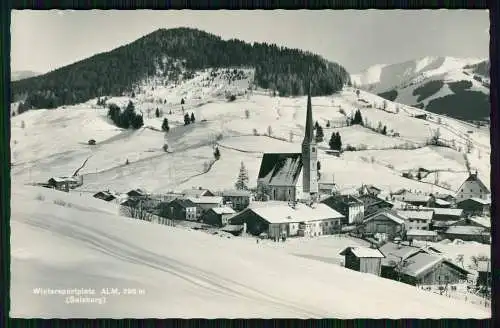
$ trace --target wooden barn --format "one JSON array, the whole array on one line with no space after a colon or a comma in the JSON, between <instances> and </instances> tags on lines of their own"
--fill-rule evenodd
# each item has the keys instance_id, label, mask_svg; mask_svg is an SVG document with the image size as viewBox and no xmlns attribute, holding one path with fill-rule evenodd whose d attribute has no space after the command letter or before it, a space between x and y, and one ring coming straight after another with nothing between
<instances>
[{"instance_id":1,"label":"wooden barn","mask_svg":"<svg viewBox=\"0 0 500 328\"><path fill-rule=\"evenodd\" d=\"M419 229L411 229L406 232L406 236L407 240L418 241L426 241L435 242L437 241L439 236L438 235L436 231L432 231Z\"/></svg>"},{"instance_id":2,"label":"wooden barn","mask_svg":"<svg viewBox=\"0 0 500 328\"><path fill-rule=\"evenodd\" d=\"M228 225L228 219L232 217L236 212L230 207L225 206L219 207L212 208L208 210L201 216L201 220L205 223L213 226L222 227Z\"/></svg>"},{"instance_id":3,"label":"wooden barn","mask_svg":"<svg viewBox=\"0 0 500 328\"><path fill-rule=\"evenodd\" d=\"M102 191L93 195L94 198L100 199L108 202L113 200L117 198L108 191Z\"/></svg>"},{"instance_id":4,"label":"wooden barn","mask_svg":"<svg viewBox=\"0 0 500 328\"><path fill-rule=\"evenodd\" d=\"M364 218L364 205L362 201L352 196L348 195L333 195L323 200L322 199L321 203L325 204L346 217L344 224L350 224L361 223Z\"/></svg>"},{"instance_id":5,"label":"wooden barn","mask_svg":"<svg viewBox=\"0 0 500 328\"><path fill-rule=\"evenodd\" d=\"M250 205L251 192L244 190L225 190L222 194L224 204L229 206L236 211L241 211Z\"/></svg>"},{"instance_id":6,"label":"wooden barn","mask_svg":"<svg viewBox=\"0 0 500 328\"><path fill-rule=\"evenodd\" d=\"M373 274L379 276L381 275L381 259L385 257L378 249L374 249L365 247L348 247L338 254L345 256L344 266L349 269L365 273Z\"/></svg>"},{"instance_id":7,"label":"wooden barn","mask_svg":"<svg viewBox=\"0 0 500 328\"><path fill-rule=\"evenodd\" d=\"M159 206L159 210L160 216L176 220L183 220L196 221L198 217L196 204L187 199L174 199L173 201L166 203L161 203Z\"/></svg>"},{"instance_id":8,"label":"wooden barn","mask_svg":"<svg viewBox=\"0 0 500 328\"><path fill-rule=\"evenodd\" d=\"M376 196L369 194L365 194L367 195L363 195L356 197L356 198L363 202L364 209L364 213L365 217L369 216L383 209L389 209L393 208L393 204Z\"/></svg>"},{"instance_id":9,"label":"wooden barn","mask_svg":"<svg viewBox=\"0 0 500 328\"><path fill-rule=\"evenodd\" d=\"M403 235L405 231L405 222L404 218L392 211L387 210L383 210L379 212L374 214L366 219L363 223L363 233L366 235L385 234L389 239L393 239L395 237L399 237Z\"/></svg>"},{"instance_id":10,"label":"wooden barn","mask_svg":"<svg viewBox=\"0 0 500 328\"><path fill-rule=\"evenodd\" d=\"M490 216L490 211L491 201L488 199L474 198L470 198L457 202L457 208L462 209L465 216L470 216L474 215L481 216Z\"/></svg>"}]
</instances>

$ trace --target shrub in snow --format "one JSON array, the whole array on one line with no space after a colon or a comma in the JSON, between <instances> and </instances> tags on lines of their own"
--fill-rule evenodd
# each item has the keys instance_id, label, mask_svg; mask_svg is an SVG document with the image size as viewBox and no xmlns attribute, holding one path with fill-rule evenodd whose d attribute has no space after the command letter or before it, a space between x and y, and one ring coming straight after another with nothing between
<instances>
[{"instance_id":1,"label":"shrub in snow","mask_svg":"<svg viewBox=\"0 0 500 328\"><path fill-rule=\"evenodd\" d=\"M254 128L252 131L253 131L253 135L256 136L258 136L258 132L257 129Z\"/></svg>"},{"instance_id":2,"label":"shrub in snow","mask_svg":"<svg viewBox=\"0 0 500 328\"><path fill-rule=\"evenodd\" d=\"M190 118L191 123L195 123L195 117L193 112L192 111Z\"/></svg>"},{"instance_id":3,"label":"shrub in snow","mask_svg":"<svg viewBox=\"0 0 500 328\"><path fill-rule=\"evenodd\" d=\"M218 148L219 147L216 147L214 153L214 158L217 160L219 160L220 156L220 152Z\"/></svg>"},{"instance_id":4,"label":"shrub in snow","mask_svg":"<svg viewBox=\"0 0 500 328\"><path fill-rule=\"evenodd\" d=\"M24 129L25 127L25 121L22 121L21 124L21 128Z\"/></svg>"},{"instance_id":5,"label":"shrub in snow","mask_svg":"<svg viewBox=\"0 0 500 328\"><path fill-rule=\"evenodd\" d=\"M246 119L249 119L250 116L250 112L247 108L245 111L245 115Z\"/></svg>"},{"instance_id":6,"label":"shrub in snow","mask_svg":"<svg viewBox=\"0 0 500 328\"><path fill-rule=\"evenodd\" d=\"M168 152L168 144L164 144L163 147L162 147L165 152Z\"/></svg>"},{"instance_id":7,"label":"shrub in snow","mask_svg":"<svg viewBox=\"0 0 500 328\"><path fill-rule=\"evenodd\" d=\"M59 199L55 200L54 199L54 204L65 207L71 207L71 204Z\"/></svg>"},{"instance_id":8,"label":"shrub in snow","mask_svg":"<svg viewBox=\"0 0 500 328\"><path fill-rule=\"evenodd\" d=\"M169 123L167 118L164 118L161 129L166 132L168 132L170 128L169 127Z\"/></svg>"},{"instance_id":9,"label":"shrub in snow","mask_svg":"<svg viewBox=\"0 0 500 328\"><path fill-rule=\"evenodd\" d=\"M236 96L231 94L232 95L229 95L226 99L230 102L234 101L236 100Z\"/></svg>"},{"instance_id":10,"label":"shrub in snow","mask_svg":"<svg viewBox=\"0 0 500 328\"><path fill-rule=\"evenodd\" d=\"M36 200L40 201L44 201L45 199L45 197L41 194L37 194L36 199Z\"/></svg>"}]
</instances>

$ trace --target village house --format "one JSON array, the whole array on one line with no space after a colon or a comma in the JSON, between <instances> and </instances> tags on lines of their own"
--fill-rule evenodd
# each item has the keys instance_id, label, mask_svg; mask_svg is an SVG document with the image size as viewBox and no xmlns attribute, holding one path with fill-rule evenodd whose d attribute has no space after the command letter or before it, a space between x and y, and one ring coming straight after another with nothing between
<instances>
[{"instance_id":1,"label":"village house","mask_svg":"<svg viewBox=\"0 0 500 328\"><path fill-rule=\"evenodd\" d=\"M48 181L48 186L55 189L68 192L70 190L68 189L73 189L82 185L83 185L83 176L76 176L74 177L58 177L50 178Z\"/></svg>"},{"instance_id":2,"label":"village house","mask_svg":"<svg viewBox=\"0 0 500 328\"><path fill-rule=\"evenodd\" d=\"M407 230L414 229L429 230L430 225L433 217L433 211L428 209L420 209L416 210L396 210L397 214L405 219L405 226Z\"/></svg>"},{"instance_id":3,"label":"village house","mask_svg":"<svg viewBox=\"0 0 500 328\"><path fill-rule=\"evenodd\" d=\"M477 280L476 284L479 286L491 286L492 274L491 261L487 260L482 260L484 261L478 261L477 266L477 271L478 273Z\"/></svg>"},{"instance_id":4,"label":"village house","mask_svg":"<svg viewBox=\"0 0 500 328\"><path fill-rule=\"evenodd\" d=\"M437 198L435 195L431 194L430 196L429 205L427 206L434 208L451 208L453 205L452 201L444 200L446 199Z\"/></svg>"},{"instance_id":5,"label":"village house","mask_svg":"<svg viewBox=\"0 0 500 328\"><path fill-rule=\"evenodd\" d=\"M220 196L201 196L197 197L192 197L186 198L196 205L198 209L197 213L199 219L207 210L217 207L219 207L223 206L223 198Z\"/></svg>"},{"instance_id":6,"label":"village house","mask_svg":"<svg viewBox=\"0 0 500 328\"><path fill-rule=\"evenodd\" d=\"M364 213L365 217L369 216L383 209L389 209L393 208L393 204L387 201L375 196L371 195L362 195L355 197L359 200L363 202Z\"/></svg>"},{"instance_id":7,"label":"village house","mask_svg":"<svg viewBox=\"0 0 500 328\"><path fill-rule=\"evenodd\" d=\"M381 275L381 259L385 257L378 249L374 249L365 247L348 247L338 254L345 256L344 265L346 268L364 273L368 273L373 274L379 276Z\"/></svg>"},{"instance_id":8,"label":"village house","mask_svg":"<svg viewBox=\"0 0 500 328\"><path fill-rule=\"evenodd\" d=\"M159 206L160 216L176 220L183 220L196 221L198 218L197 205L188 199L181 199L179 198L167 203L161 203Z\"/></svg>"},{"instance_id":9,"label":"village house","mask_svg":"<svg viewBox=\"0 0 500 328\"><path fill-rule=\"evenodd\" d=\"M363 233L366 235L372 236L376 234L384 234L387 239L391 240L396 237L400 237L404 234L405 230L405 222L404 218L400 216L396 213L390 210L382 210L374 214L369 217L363 221Z\"/></svg>"},{"instance_id":10,"label":"village house","mask_svg":"<svg viewBox=\"0 0 500 328\"><path fill-rule=\"evenodd\" d=\"M392 197L393 200L401 201L409 204L415 206L424 206L426 207L430 205L431 196L422 194L407 192L405 192L401 194L393 194Z\"/></svg>"},{"instance_id":11,"label":"village house","mask_svg":"<svg viewBox=\"0 0 500 328\"><path fill-rule=\"evenodd\" d=\"M181 193L185 198L196 197L201 197L206 196L211 197L216 195L209 190L201 187L199 187L197 188L186 189L181 192Z\"/></svg>"},{"instance_id":12,"label":"village house","mask_svg":"<svg viewBox=\"0 0 500 328\"><path fill-rule=\"evenodd\" d=\"M310 91L310 87L308 91L305 131L301 153L264 153L258 175L257 184L261 189L265 190L270 200L284 201L315 200L318 196L318 191L317 148L314 136L314 131Z\"/></svg>"},{"instance_id":13,"label":"village house","mask_svg":"<svg viewBox=\"0 0 500 328\"><path fill-rule=\"evenodd\" d=\"M432 198L437 200L437 199L445 201L450 203L453 204L455 203L455 199L454 195L442 193L432 193L431 196Z\"/></svg>"},{"instance_id":14,"label":"village house","mask_svg":"<svg viewBox=\"0 0 500 328\"><path fill-rule=\"evenodd\" d=\"M411 229L407 231L406 232L406 239L409 241L413 241L417 240L418 241L427 241L434 242L438 241L438 235L436 231L432 231L419 229Z\"/></svg>"},{"instance_id":15,"label":"village house","mask_svg":"<svg viewBox=\"0 0 500 328\"><path fill-rule=\"evenodd\" d=\"M430 285L453 284L466 280L469 272L441 256L427 253L424 249L400 244L401 243L387 243L378 249L386 256L382 260L382 277L398 281L412 285Z\"/></svg>"},{"instance_id":16,"label":"village house","mask_svg":"<svg viewBox=\"0 0 500 328\"><path fill-rule=\"evenodd\" d=\"M272 238L279 238L283 236L317 236L336 233L340 228L343 215L323 204L314 204L313 207L300 203L290 203L271 201L269 202L255 202L244 210L229 219L229 224L234 225L246 225L247 232L253 235L258 235L265 233Z\"/></svg>"},{"instance_id":17,"label":"village house","mask_svg":"<svg viewBox=\"0 0 500 328\"><path fill-rule=\"evenodd\" d=\"M489 190L485 184L480 180L476 171L475 173L469 175L469 176L463 183L458 190L456 195L456 199L457 203L472 198L485 200L489 200L491 195Z\"/></svg>"},{"instance_id":18,"label":"village house","mask_svg":"<svg viewBox=\"0 0 500 328\"><path fill-rule=\"evenodd\" d=\"M202 222L213 226L222 227L228 224L228 219L232 217L236 212L232 208L227 206L219 207L212 208L206 211L201 217Z\"/></svg>"},{"instance_id":19,"label":"village house","mask_svg":"<svg viewBox=\"0 0 500 328\"><path fill-rule=\"evenodd\" d=\"M108 202L113 200L117 198L108 191L101 191L93 195L94 198L100 199Z\"/></svg>"},{"instance_id":20,"label":"village house","mask_svg":"<svg viewBox=\"0 0 500 328\"><path fill-rule=\"evenodd\" d=\"M226 190L222 192L223 204L231 207L236 211L241 211L247 207L250 203L251 193L245 190Z\"/></svg>"},{"instance_id":21,"label":"village house","mask_svg":"<svg viewBox=\"0 0 500 328\"><path fill-rule=\"evenodd\" d=\"M147 193L143 190L138 188L136 189L130 190L127 194L128 197L137 197L139 198L148 196L147 195Z\"/></svg>"},{"instance_id":22,"label":"village house","mask_svg":"<svg viewBox=\"0 0 500 328\"><path fill-rule=\"evenodd\" d=\"M470 218L464 218L448 226L448 228L444 232L444 237L451 240L458 239L466 241L475 241L481 243L490 243L491 239L491 223L490 218L478 217L474 217Z\"/></svg>"},{"instance_id":23,"label":"village house","mask_svg":"<svg viewBox=\"0 0 500 328\"><path fill-rule=\"evenodd\" d=\"M360 196L365 195L370 195L376 197L380 195L382 191L381 189L376 187L372 185L367 185L363 184L358 190L358 193Z\"/></svg>"},{"instance_id":24,"label":"village house","mask_svg":"<svg viewBox=\"0 0 500 328\"><path fill-rule=\"evenodd\" d=\"M337 193L338 191L338 189L335 183L334 182L320 181L318 184L318 189L320 194L325 195L332 195Z\"/></svg>"},{"instance_id":25,"label":"village house","mask_svg":"<svg viewBox=\"0 0 500 328\"><path fill-rule=\"evenodd\" d=\"M457 202L457 208L462 209L464 216L472 216L476 215L481 216L490 216L490 211L491 201L488 199L474 198L470 198Z\"/></svg>"},{"instance_id":26,"label":"village house","mask_svg":"<svg viewBox=\"0 0 500 328\"><path fill-rule=\"evenodd\" d=\"M354 224L361 223L364 218L364 205L362 201L350 195L334 195L322 200L321 203L325 204L331 208L345 216L347 222L342 222L345 224Z\"/></svg>"},{"instance_id":27,"label":"village house","mask_svg":"<svg viewBox=\"0 0 500 328\"><path fill-rule=\"evenodd\" d=\"M428 209L433 211L432 221L434 222L445 221L457 221L463 217L463 209L455 208L428 208Z\"/></svg>"}]
</instances>

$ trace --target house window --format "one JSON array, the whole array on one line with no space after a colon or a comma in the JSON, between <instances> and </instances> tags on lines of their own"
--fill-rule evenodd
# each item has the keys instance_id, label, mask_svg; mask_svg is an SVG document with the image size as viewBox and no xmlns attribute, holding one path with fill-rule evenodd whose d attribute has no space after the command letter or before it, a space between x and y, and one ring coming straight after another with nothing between
<instances>
[{"instance_id":1,"label":"house window","mask_svg":"<svg viewBox=\"0 0 500 328\"><path fill-rule=\"evenodd\" d=\"M314 154L315 150L315 147L312 147L312 151Z\"/></svg>"}]
</instances>

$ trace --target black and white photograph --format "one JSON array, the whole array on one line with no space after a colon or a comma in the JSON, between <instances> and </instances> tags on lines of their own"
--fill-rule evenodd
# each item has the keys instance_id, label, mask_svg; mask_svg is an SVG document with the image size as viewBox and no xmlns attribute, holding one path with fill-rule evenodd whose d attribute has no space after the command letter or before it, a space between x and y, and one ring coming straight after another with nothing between
<instances>
[{"instance_id":1,"label":"black and white photograph","mask_svg":"<svg viewBox=\"0 0 500 328\"><path fill-rule=\"evenodd\" d=\"M491 190L489 12L484 10L369 10L11 10L11 121L10 318L318 318L419 318L491 318Z\"/></svg>"}]
</instances>

